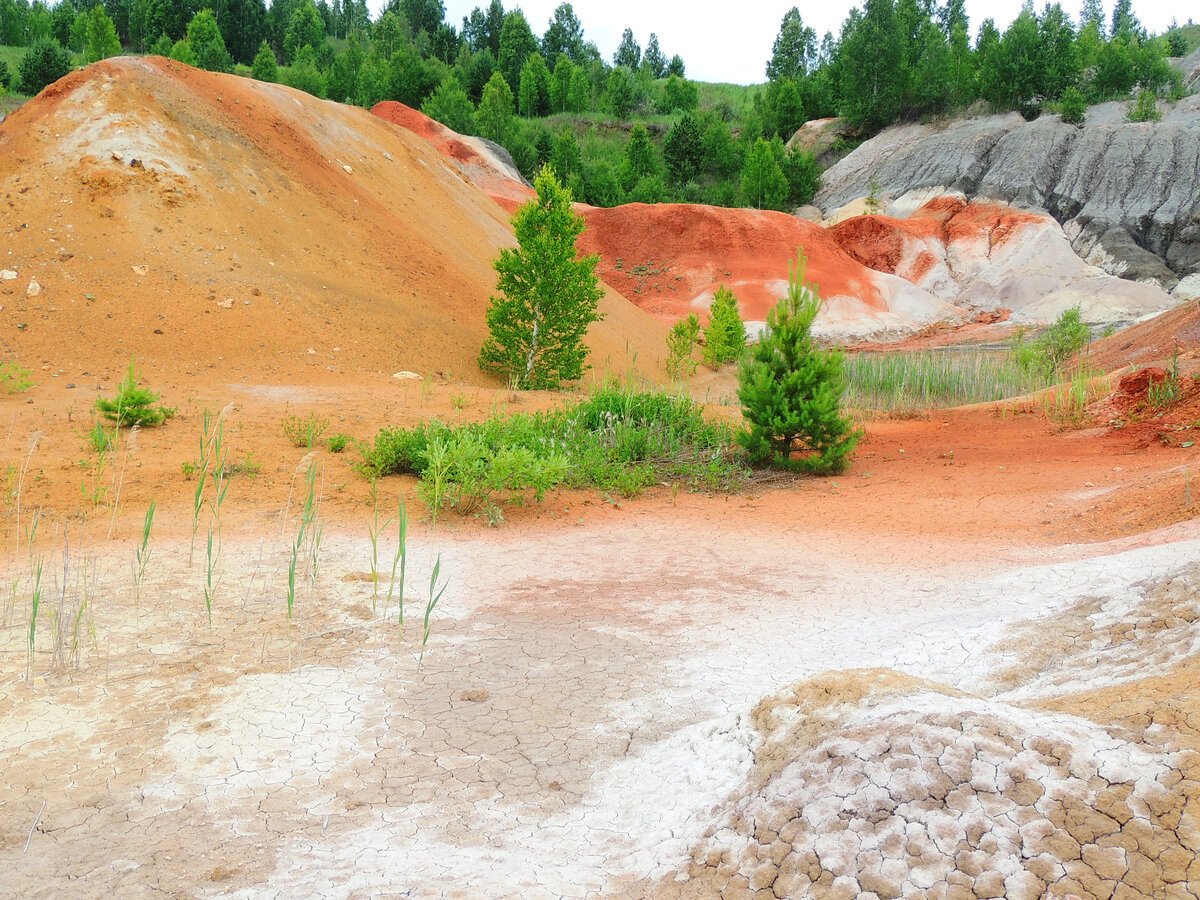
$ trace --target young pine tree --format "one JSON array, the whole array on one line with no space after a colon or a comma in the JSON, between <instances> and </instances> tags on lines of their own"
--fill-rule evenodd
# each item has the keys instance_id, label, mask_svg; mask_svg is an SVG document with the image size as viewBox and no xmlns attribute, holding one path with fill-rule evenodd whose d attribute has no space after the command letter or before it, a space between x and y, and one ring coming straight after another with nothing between
<instances>
[{"instance_id":1,"label":"young pine tree","mask_svg":"<svg viewBox=\"0 0 1200 900\"><path fill-rule=\"evenodd\" d=\"M722 284L716 293L709 310L709 323L704 332L705 343L704 358L706 365L715 368L738 359L744 351L746 342L744 324L740 316L735 295Z\"/></svg>"},{"instance_id":2,"label":"young pine tree","mask_svg":"<svg viewBox=\"0 0 1200 900\"><path fill-rule=\"evenodd\" d=\"M820 475L842 472L862 433L839 410L844 389L842 353L818 349L810 334L821 303L815 284L805 282L806 259L801 251L795 267L790 274L788 295L768 314L766 330L739 367L739 397L749 430L739 436L754 465L766 463L794 471ZM791 455L798 450L806 454L798 458Z\"/></svg>"},{"instance_id":3,"label":"young pine tree","mask_svg":"<svg viewBox=\"0 0 1200 900\"><path fill-rule=\"evenodd\" d=\"M250 74L252 78L260 81L273 83L278 81L278 63L274 52L265 38L261 43L253 62Z\"/></svg>"},{"instance_id":4,"label":"young pine tree","mask_svg":"<svg viewBox=\"0 0 1200 900\"><path fill-rule=\"evenodd\" d=\"M500 295L493 295L485 317L490 332L481 349L478 360L481 369L507 377L515 387L526 389L550 389L582 377L587 351L583 341L589 325L603 318L597 308L602 292L595 271L599 256L577 257L576 239L584 227L583 219L572 211L570 192L561 185L549 167L544 165L535 180L536 198L519 207L512 221L519 248L502 250L492 265L499 274L497 286Z\"/></svg>"}]
</instances>

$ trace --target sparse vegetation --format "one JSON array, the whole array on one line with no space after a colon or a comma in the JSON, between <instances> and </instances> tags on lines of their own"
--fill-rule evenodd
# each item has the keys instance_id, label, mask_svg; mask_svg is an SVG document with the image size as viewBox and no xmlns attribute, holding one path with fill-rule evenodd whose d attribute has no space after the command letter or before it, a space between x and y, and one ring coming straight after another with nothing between
<instances>
[{"instance_id":1,"label":"sparse vegetation","mask_svg":"<svg viewBox=\"0 0 1200 900\"><path fill-rule=\"evenodd\" d=\"M1019 329L1014 339L1012 348L1015 361L1022 372L1039 374L1048 379L1061 372L1066 363L1089 343L1090 336L1087 326L1082 322L1080 308L1076 306L1067 310L1032 343L1026 342L1024 329Z\"/></svg>"},{"instance_id":2,"label":"sparse vegetation","mask_svg":"<svg viewBox=\"0 0 1200 900\"><path fill-rule=\"evenodd\" d=\"M151 426L161 423L175 413L173 409L160 405L156 405L161 395L139 386L140 377L136 370L135 360L131 359L126 375L119 387L116 398L97 398L96 409L109 421L119 426Z\"/></svg>"},{"instance_id":3,"label":"sparse vegetation","mask_svg":"<svg viewBox=\"0 0 1200 900\"><path fill-rule=\"evenodd\" d=\"M942 351L853 353L847 356L845 371L847 387L844 399L846 406L861 410L873 410L894 414L906 415L928 409L1002 400L1046 387L1051 381L1039 371L1024 370L1017 365L1011 352L980 350L948 350Z\"/></svg>"},{"instance_id":4,"label":"sparse vegetation","mask_svg":"<svg viewBox=\"0 0 1200 900\"><path fill-rule=\"evenodd\" d=\"M1179 363L1179 350L1177 345L1168 364L1166 377L1158 382L1152 382L1148 388L1148 401L1152 408L1158 411L1165 410L1180 400L1184 392L1183 384L1180 378Z\"/></svg>"},{"instance_id":5,"label":"sparse vegetation","mask_svg":"<svg viewBox=\"0 0 1200 900\"><path fill-rule=\"evenodd\" d=\"M281 424L284 435L294 447L312 450L319 438L323 435L330 425L329 420L315 412L311 412L305 416L290 414L283 417Z\"/></svg>"},{"instance_id":6,"label":"sparse vegetation","mask_svg":"<svg viewBox=\"0 0 1200 900\"><path fill-rule=\"evenodd\" d=\"M705 420L696 403L663 393L640 393L610 384L584 400L552 412L492 417L483 422L452 426L434 420L408 429L383 430L370 447L364 447L361 468L365 475L414 474L420 478L422 492L433 514L444 506L464 514L485 513L495 516L499 499L518 504L531 496L536 500L557 484L586 487L633 496L651 484L678 481L693 489L725 489L742 483L748 473L729 426Z\"/></svg>"},{"instance_id":7,"label":"sparse vegetation","mask_svg":"<svg viewBox=\"0 0 1200 900\"><path fill-rule=\"evenodd\" d=\"M14 362L0 362L0 389L7 393L14 393L23 392L35 386L30 379L31 372L19 366Z\"/></svg>"}]
</instances>

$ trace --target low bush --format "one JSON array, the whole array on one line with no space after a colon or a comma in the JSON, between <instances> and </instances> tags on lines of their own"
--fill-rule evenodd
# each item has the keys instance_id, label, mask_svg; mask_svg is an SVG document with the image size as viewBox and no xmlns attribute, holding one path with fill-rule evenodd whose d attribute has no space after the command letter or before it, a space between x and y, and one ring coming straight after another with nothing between
<instances>
[{"instance_id":1,"label":"low bush","mask_svg":"<svg viewBox=\"0 0 1200 900\"><path fill-rule=\"evenodd\" d=\"M156 404L161 395L139 386L140 377L135 369L135 360L131 359L129 368L115 398L97 398L96 409L109 421L119 426L147 426L159 424L175 413L173 409Z\"/></svg>"},{"instance_id":2,"label":"low bush","mask_svg":"<svg viewBox=\"0 0 1200 900\"><path fill-rule=\"evenodd\" d=\"M293 446L311 450L318 440L328 428L330 423L328 419L313 412L304 417L290 413L281 420L281 426L285 436Z\"/></svg>"},{"instance_id":3,"label":"low bush","mask_svg":"<svg viewBox=\"0 0 1200 900\"><path fill-rule=\"evenodd\" d=\"M483 511L495 520L497 498L518 503L531 494L537 501L551 488L560 484L634 495L653 483L680 482L693 489L728 489L743 483L748 473L730 426L705 420L697 403L663 393L642 393L611 385L599 389L586 399L551 412L488 418L482 422L452 426L435 420L404 429L386 429L377 434L372 446L361 446L360 472L369 477L411 473L420 479L425 498L433 510L448 507L465 514Z\"/></svg>"},{"instance_id":4,"label":"low bush","mask_svg":"<svg viewBox=\"0 0 1200 900\"><path fill-rule=\"evenodd\" d=\"M1080 307L1076 306L1067 310L1032 343L1025 342L1024 331L1018 331L1013 342L1013 355L1018 367L1021 371L1050 377L1059 374L1069 359L1082 350L1090 342L1090 332L1081 319Z\"/></svg>"}]
</instances>

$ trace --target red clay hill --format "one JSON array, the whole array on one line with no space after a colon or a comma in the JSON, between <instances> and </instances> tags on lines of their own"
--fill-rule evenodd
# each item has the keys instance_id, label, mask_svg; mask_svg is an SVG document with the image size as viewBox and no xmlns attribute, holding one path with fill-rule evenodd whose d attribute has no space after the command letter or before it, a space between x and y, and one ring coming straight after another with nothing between
<instances>
[{"instance_id":1,"label":"red clay hill","mask_svg":"<svg viewBox=\"0 0 1200 900\"><path fill-rule=\"evenodd\" d=\"M733 289L748 323L760 323L786 290L788 271L801 247L808 257L808 277L817 284L825 302L816 330L831 339L896 338L935 326L1008 319L1028 324L1051 320L1068 307L1080 304L1088 321L1125 323L1172 306L1173 301L1159 289L1114 278L1078 259L1058 224L1049 217L1001 205L966 201L960 196L932 196L903 215L838 215L829 227L780 213L690 205L630 204L610 209L577 205L588 226L580 241L580 251L600 254L602 278L634 304L667 323L693 312L704 312L721 283ZM492 144L459 135L401 103L379 103L372 112L424 138L500 204L510 211L530 196L530 190Z\"/></svg>"},{"instance_id":2,"label":"red clay hill","mask_svg":"<svg viewBox=\"0 0 1200 900\"><path fill-rule=\"evenodd\" d=\"M51 86L0 124L0 271L0 353L29 368L52 364L66 375L122 371L133 354L148 373L192 375L211 367L228 373L229 380L287 373L438 371L478 382L475 356L486 333L484 314L496 277L490 265L499 248L515 244L506 212L423 139L359 108L326 102L283 86L201 71L161 58L115 58L77 71ZM601 301L607 316L589 335L595 365L623 369L633 357L646 369L662 354L664 329L613 291Z\"/></svg>"}]
</instances>

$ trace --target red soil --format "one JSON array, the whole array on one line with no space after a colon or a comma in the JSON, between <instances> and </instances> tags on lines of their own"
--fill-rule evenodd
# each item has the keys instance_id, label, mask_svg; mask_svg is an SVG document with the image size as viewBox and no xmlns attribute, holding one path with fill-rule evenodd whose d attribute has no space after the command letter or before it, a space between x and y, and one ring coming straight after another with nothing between
<instances>
[{"instance_id":1,"label":"red soil","mask_svg":"<svg viewBox=\"0 0 1200 900\"><path fill-rule=\"evenodd\" d=\"M745 319L760 322L785 292L789 268L802 248L808 259L807 279L818 284L823 296L846 295L860 297L870 308L886 309L869 271L852 259L821 226L782 213L672 204L630 204L612 209L584 208L587 227L579 242L582 252L601 254L601 277L644 309L664 321L673 321L695 310L692 299L712 294L723 283L733 289ZM640 275L636 267L646 266L651 271Z\"/></svg>"}]
</instances>

